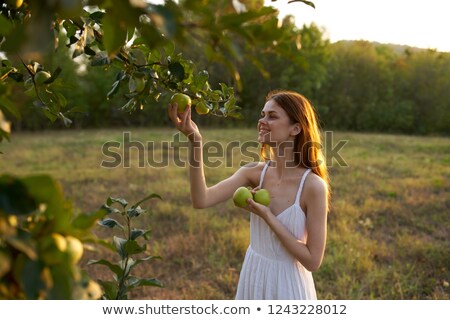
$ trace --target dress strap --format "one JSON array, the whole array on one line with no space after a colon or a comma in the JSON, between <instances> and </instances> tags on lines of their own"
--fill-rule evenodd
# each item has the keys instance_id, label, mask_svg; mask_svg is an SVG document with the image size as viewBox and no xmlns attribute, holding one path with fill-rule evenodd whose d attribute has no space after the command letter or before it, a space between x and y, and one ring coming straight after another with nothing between
<instances>
[{"instance_id":1,"label":"dress strap","mask_svg":"<svg viewBox=\"0 0 450 320\"><path fill-rule=\"evenodd\" d=\"M300 204L300 197L305 181L307 176L311 170L312 169L307 169L302 176L302 177L298 191L296 197L296 202L294 203L298 203L299 206Z\"/></svg>"},{"instance_id":2,"label":"dress strap","mask_svg":"<svg viewBox=\"0 0 450 320\"><path fill-rule=\"evenodd\" d=\"M260 180L259 187L262 188L262 185L265 174L270 163L270 159L268 162L267 161L262 171L260 176Z\"/></svg>"}]
</instances>

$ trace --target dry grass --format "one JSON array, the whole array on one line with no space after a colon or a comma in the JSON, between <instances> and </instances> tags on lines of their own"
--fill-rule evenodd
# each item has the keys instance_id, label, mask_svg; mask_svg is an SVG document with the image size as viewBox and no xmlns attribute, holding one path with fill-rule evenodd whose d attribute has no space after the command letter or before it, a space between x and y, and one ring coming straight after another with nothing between
<instances>
[{"instance_id":1,"label":"dry grass","mask_svg":"<svg viewBox=\"0 0 450 320\"><path fill-rule=\"evenodd\" d=\"M349 166L340 166L335 162L331 169L333 191L326 256L320 270L314 274L318 297L324 299L450 299L450 263L449 223L450 203L450 138L424 137L336 132L333 137L335 146L339 140L349 140L340 153ZM142 299L233 299L249 236L248 215L228 202L207 210L194 210L190 205L188 176L186 168L177 168L173 162L165 168L139 167L136 149L130 152L130 168L105 169L100 167L101 160L108 160L101 152L101 146L107 141L121 141L123 130L93 130L14 134L12 143L1 144L0 168L2 173L21 175L47 172L62 182L66 194L80 211L96 210L109 196L122 196L134 202L149 193L158 192L164 201L155 200L145 205L152 213L139 220L143 227L152 226L153 232L149 245L152 254L161 255L164 259L150 264L140 264L140 276L154 276L166 283L164 288L146 288L135 291L131 297ZM217 141L223 145L230 141L249 141L255 139L255 131L248 129L204 129L205 140ZM131 139L135 141L172 141L174 129L133 129ZM232 174L238 167L241 159L248 161L249 157L241 158L238 149L228 152L235 156L231 167L206 168L207 182L212 184ZM110 276L103 266L91 267L85 269L95 278L105 278ZM109 253L94 252L86 254L85 260ZM99 236L111 236L102 230L94 229ZM211 157L211 161L225 159Z\"/></svg>"}]
</instances>

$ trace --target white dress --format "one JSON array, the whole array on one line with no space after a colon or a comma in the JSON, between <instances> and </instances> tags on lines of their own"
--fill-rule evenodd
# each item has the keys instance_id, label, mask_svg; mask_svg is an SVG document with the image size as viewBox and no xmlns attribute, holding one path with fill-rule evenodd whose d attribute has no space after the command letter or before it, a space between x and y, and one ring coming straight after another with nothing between
<instances>
[{"instance_id":1,"label":"white dress","mask_svg":"<svg viewBox=\"0 0 450 320\"><path fill-rule=\"evenodd\" d=\"M247 250L240 276L236 296L236 300L296 300L317 299L313 278L311 273L287 251L278 238L262 218L250 212L250 244ZM294 204L284 210L277 217L296 238L302 241L306 242L306 216L300 206L300 196L306 176L312 170L308 168L302 177ZM270 161L268 161L262 171L260 181L261 188L264 176Z\"/></svg>"}]
</instances>

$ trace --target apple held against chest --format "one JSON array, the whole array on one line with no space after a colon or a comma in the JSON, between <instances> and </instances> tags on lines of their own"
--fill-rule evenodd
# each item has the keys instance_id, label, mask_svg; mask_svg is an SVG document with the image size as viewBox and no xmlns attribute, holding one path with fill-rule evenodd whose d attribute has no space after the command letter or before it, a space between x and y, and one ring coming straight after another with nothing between
<instances>
[{"instance_id":1,"label":"apple held against chest","mask_svg":"<svg viewBox=\"0 0 450 320\"><path fill-rule=\"evenodd\" d=\"M241 207L245 207L248 205L247 201L248 199L252 199L256 202L261 204L267 206L270 204L270 194L268 190L266 189L261 189L257 191L253 195L252 193L248 188L244 187L240 187L234 192L233 197L233 201L236 206Z\"/></svg>"}]
</instances>

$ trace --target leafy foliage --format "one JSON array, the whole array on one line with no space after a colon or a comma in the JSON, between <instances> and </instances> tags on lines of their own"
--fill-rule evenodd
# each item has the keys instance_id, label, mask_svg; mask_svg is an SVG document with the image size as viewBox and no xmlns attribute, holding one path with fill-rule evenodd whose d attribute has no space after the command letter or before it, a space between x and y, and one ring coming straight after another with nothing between
<instances>
[{"instance_id":1,"label":"leafy foliage","mask_svg":"<svg viewBox=\"0 0 450 320\"><path fill-rule=\"evenodd\" d=\"M109 246L106 246L118 255L119 261L115 263L104 259L88 261L90 265L96 264L106 266L113 274L114 281L110 281L98 280L103 289L103 299L114 300L120 300L127 299L130 291L138 287L145 286L150 286L163 287L162 283L158 280L154 278L138 278L131 275L131 270L141 263L161 258L158 256L152 256L140 257L147 249L145 244L141 244L137 241L141 238L148 239L151 230L147 230L132 228L132 220L147 212L139 206L144 202L154 198L162 198L157 194L153 193L139 201L127 209L128 205L128 201L122 198L115 198L109 197L103 207L112 217L108 217L99 221L99 225L110 229L118 229L123 232L123 237L113 236ZM113 207L116 203L121 209ZM121 218L122 224L116 219Z\"/></svg>"},{"instance_id":2,"label":"leafy foliage","mask_svg":"<svg viewBox=\"0 0 450 320\"><path fill-rule=\"evenodd\" d=\"M70 202L64 199L60 184L47 175L29 176L22 178L6 175L2 175L0 179L0 299L98 299L101 295L101 290L98 284L91 280L77 264L83 254L83 247L80 239L89 238L89 230L97 220L103 217L107 212L103 209L87 214L81 214L74 216Z\"/></svg>"},{"instance_id":3,"label":"leafy foliage","mask_svg":"<svg viewBox=\"0 0 450 320\"><path fill-rule=\"evenodd\" d=\"M120 1L76 0L71 2L46 0L39 2L26 0L17 7L11 7L2 0L0 20L1 29L0 36L3 40L0 47L11 59L6 63L8 70L2 70L1 85L9 79L24 82L27 92L34 100L33 105L42 110L46 117L53 122L60 118L67 127L72 124L70 112L78 111L65 96L60 88L58 78L63 66L52 68L46 66L46 54L65 45L71 48L73 59L89 60L91 65L108 69L113 68L117 71L106 98L112 99L120 92L124 101L121 110L128 112L144 109L151 103L159 100L162 95L175 92L181 92L191 96L194 105L198 103L205 104L213 115L227 117L241 117L234 90L229 84L222 82L219 89L212 89L208 82L208 72L200 68L192 61L184 58L180 52L189 45L189 41L200 43L206 57L211 61L216 61L226 66L231 73L239 90L242 86L236 62L246 56L262 70L262 66L254 53L261 50L277 52L295 59L296 53L287 44L294 39L288 29L278 26L277 11L270 7L264 7L261 1L244 1L238 9L229 1L167 1L163 4L155 4L142 1ZM16 117L21 116L5 94L1 107L9 109ZM35 81L40 71L45 71L50 77L44 81ZM236 44L237 39L245 49L241 50ZM300 2L313 6L308 0ZM3 136L7 137L7 132L2 130ZM120 87L125 87L124 92L119 91Z\"/></svg>"}]
</instances>

